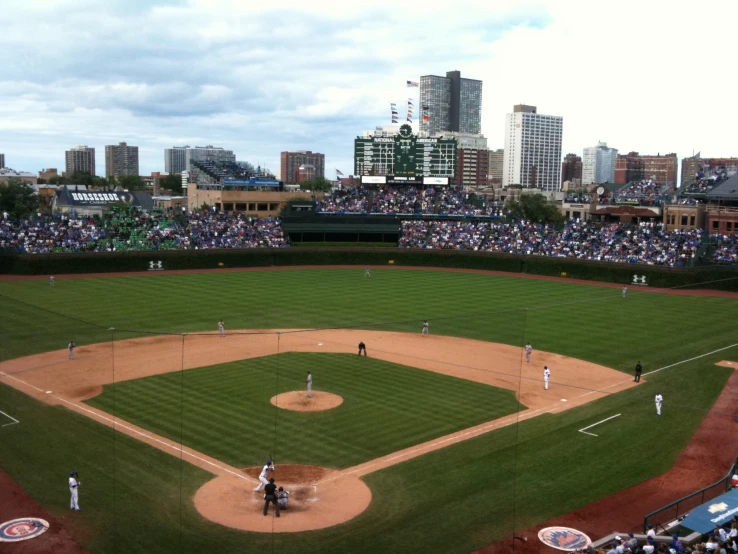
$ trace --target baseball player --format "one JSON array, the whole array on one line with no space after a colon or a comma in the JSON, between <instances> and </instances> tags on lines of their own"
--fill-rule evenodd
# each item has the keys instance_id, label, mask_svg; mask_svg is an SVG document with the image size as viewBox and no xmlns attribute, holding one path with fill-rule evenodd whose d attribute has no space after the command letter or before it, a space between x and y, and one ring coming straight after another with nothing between
<instances>
[{"instance_id":1,"label":"baseball player","mask_svg":"<svg viewBox=\"0 0 738 554\"><path fill-rule=\"evenodd\" d=\"M532 351L532 346L529 344L531 343L527 343L525 347L525 352L526 360L529 364Z\"/></svg>"},{"instance_id":2,"label":"baseball player","mask_svg":"<svg viewBox=\"0 0 738 554\"><path fill-rule=\"evenodd\" d=\"M626 298L627 294L627 286L624 286L622 290L622 297L625 298Z\"/></svg>"},{"instance_id":3,"label":"baseball player","mask_svg":"<svg viewBox=\"0 0 738 554\"><path fill-rule=\"evenodd\" d=\"M635 367L635 371L634 382L639 382L641 377L642 370L642 366L640 362L641 361L638 361Z\"/></svg>"},{"instance_id":4,"label":"baseball player","mask_svg":"<svg viewBox=\"0 0 738 554\"><path fill-rule=\"evenodd\" d=\"M285 491L283 487L280 486L278 490L277 497L278 505L281 510L287 509L288 507L289 495L289 491Z\"/></svg>"},{"instance_id":5,"label":"baseball player","mask_svg":"<svg viewBox=\"0 0 738 554\"><path fill-rule=\"evenodd\" d=\"M421 334L424 335L428 335L429 333L429 324L427 320L424 320L423 322L423 326Z\"/></svg>"},{"instance_id":6,"label":"baseball player","mask_svg":"<svg viewBox=\"0 0 738 554\"><path fill-rule=\"evenodd\" d=\"M549 386L549 380L551 372L550 371L548 367L549 366L544 366L543 376L544 380L544 390L548 390Z\"/></svg>"},{"instance_id":7,"label":"baseball player","mask_svg":"<svg viewBox=\"0 0 738 554\"><path fill-rule=\"evenodd\" d=\"M367 356L366 347L364 343L362 342L360 342L358 346L358 355L360 356L362 353L363 352L365 357Z\"/></svg>"},{"instance_id":8,"label":"baseball player","mask_svg":"<svg viewBox=\"0 0 738 554\"><path fill-rule=\"evenodd\" d=\"M260 484L253 491L259 491L266 486L269 482L266 477L268 473L274 471L275 467L272 461L270 459L263 467L259 477Z\"/></svg>"},{"instance_id":9,"label":"baseball player","mask_svg":"<svg viewBox=\"0 0 738 554\"><path fill-rule=\"evenodd\" d=\"M52 287L52 289L55 285L55 278L52 274L52 276L50 276L49 281L50 287Z\"/></svg>"},{"instance_id":10,"label":"baseball player","mask_svg":"<svg viewBox=\"0 0 738 554\"><path fill-rule=\"evenodd\" d=\"M221 319L218 323L218 328L220 337L225 337L225 329L223 320Z\"/></svg>"},{"instance_id":11,"label":"baseball player","mask_svg":"<svg viewBox=\"0 0 738 554\"><path fill-rule=\"evenodd\" d=\"M68 345L68 359L73 360L74 358L74 351L76 344L72 341L70 341Z\"/></svg>"},{"instance_id":12,"label":"baseball player","mask_svg":"<svg viewBox=\"0 0 738 554\"><path fill-rule=\"evenodd\" d=\"M662 406L663 402L663 398L661 394L657 390L655 398L655 402L657 414L659 417L661 414Z\"/></svg>"},{"instance_id":13,"label":"baseball player","mask_svg":"<svg viewBox=\"0 0 738 554\"><path fill-rule=\"evenodd\" d=\"M78 487L82 484L78 479L78 475L76 471L71 471L69 477L68 482L71 495L70 500L70 509L77 511L81 511L78 504Z\"/></svg>"},{"instance_id":14,"label":"baseball player","mask_svg":"<svg viewBox=\"0 0 738 554\"><path fill-rule=\"evenodd\" d=\"M369 268L366 268L365 270L364 277L371 277L371 273Z\"/></svg>"},{"instance_id":15,"label":"baseball player","mask_svg":"<svg viewBox=\"0 0 738 554\"><path fill-rule=\"evenodd\" d=\"M307 372L306 382L307 386L308 398L312 398L312 375L310 371Z\"/></svg>"}]
</instances>

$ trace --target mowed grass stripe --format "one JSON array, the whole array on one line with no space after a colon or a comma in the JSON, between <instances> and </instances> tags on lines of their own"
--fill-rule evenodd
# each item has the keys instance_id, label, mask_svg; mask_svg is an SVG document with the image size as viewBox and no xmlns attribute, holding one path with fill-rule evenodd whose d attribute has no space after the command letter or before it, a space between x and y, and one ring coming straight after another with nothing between
<instances>
[{"instance_id":1,"label":"mowed grass stripe","mask_svg":"<svg viewBox=\"0 0 738 554\"><path fill-rule=\"evenodd\" d=\"M513 412L519 407L512 392L426 371L347 354L284 353L280 355L163 375L106 386L103 394L88 401L92 405L176 440L181 439L188 446L234 465L258 464L264 454L254 457L241 446L222 439L234 433L242 433L257 452L270 452L276 441L289 451L280 453L292 461L334 467L346 467ZM268 402L275 393L304 388L304 375L308 369L315 374L315 390L327 390L344 397L344 404L329 412L301 413L278 409ZM151 389L145 393L141 387L151 384Z\"/></svg>"}]
</instances>

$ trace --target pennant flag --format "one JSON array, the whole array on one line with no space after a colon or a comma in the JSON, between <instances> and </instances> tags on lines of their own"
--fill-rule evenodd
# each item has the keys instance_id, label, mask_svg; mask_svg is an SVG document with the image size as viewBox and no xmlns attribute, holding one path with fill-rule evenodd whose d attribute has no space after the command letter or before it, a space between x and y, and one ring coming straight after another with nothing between
<instances>
[{"instance_id":1,"label":"pennant flag","mask_svg":"<svg viewBox=\"0 0 738 554\"><path fill-rule=\"evenodd\" d=\"M424 121L428 121L430 120L430 116L426 115L424 115L423 118Z\"/></svg>"},{"instance_id":2,"label":"pennant flag","mask_svg":"<svg viewBox=\"0 0 738 554\"><path fill-rule=\"evenodd\" d=\"M342 176L344 175L340 170L336 169L336 172L337 176Z\"/></svg>"},{"instance_id":3,"label":"pennant flag","mask_svg":"<svg viewBox=\"0 0 738 554\"><path fill-rule=\"evenodd\" d=\"M419 87L419 83L413 81L407 80L407 87L410 88L414 88Z\"/></svg>"},{"instance_id":4,"label":"pennant flag","mask_svg":"<svg viewBox=\"0 0 738 554\"><path fill-rule=\"evenodd\" d=\"M409 98L408 100L408 104L411 106L413 106L413 102L412 98Z\"/></svg>"},{"instance_id":5,"label":"pennant flag","mask_svg":"<svg viewBox=\"0 0 738 554\"><path fill-rule=\"evenodd\" d=\"M430 109L428 105L423 105L422 108L424 111L428 111Z\"/></svg>"}]
</instances>

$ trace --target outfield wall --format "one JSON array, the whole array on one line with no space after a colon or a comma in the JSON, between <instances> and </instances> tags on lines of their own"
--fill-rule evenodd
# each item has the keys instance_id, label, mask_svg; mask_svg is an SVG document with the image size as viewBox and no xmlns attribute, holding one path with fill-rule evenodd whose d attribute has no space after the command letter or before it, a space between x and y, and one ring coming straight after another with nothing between
<instances>
[{"instance_id":1,"label":"outfield wall","mask_svg":"<svg viewBox=\"0 0 738 554\"><path fill-rule=\"evenodd\" d=\"M323 265L383 265L440 267L490 270L628 284L632 282L634 275L645 276L648 286L673 287L696 285L710 289L738 291L738 280L730 279L738 275L734 269L721 266L712 266L689 269L681 269L635 264L597 262L583 260L461 251L387 248L290 248L286 249L239 249L113 253L74 253L31 255L0 255L0 274L17 275L37 275L124 272L155 270L172 270Z\"/></svg>"}]
</instances>

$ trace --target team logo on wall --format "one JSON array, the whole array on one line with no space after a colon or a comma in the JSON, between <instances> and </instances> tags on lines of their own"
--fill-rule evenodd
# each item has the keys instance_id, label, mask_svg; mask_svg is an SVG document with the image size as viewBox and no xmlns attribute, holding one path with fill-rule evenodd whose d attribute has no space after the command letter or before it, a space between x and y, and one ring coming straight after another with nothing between
<instances>
[{"instance_id":1,"label":"team logo on wall","mask_svg":"<svg viewBox=\"0 0 738 554\"><path fill-rule=\"evenodd\" d=\"M575 529L564 527L549 527L541 530L538 534L539 540L548 546L560 550L571 551L583 549L590 545L592 541L587 535Z\"/></svg>"},{"instance_id":2,"label":"team logo on wall","mask_svg":"<svg viewBox=\"0 0 738 554\"><path fill-rule=\"evenodd\" d=\"M30 539L41 535L48 529L49 523L42 519L29 517L16 519L0 524L0 542L16 542Z\"/></svg>"}]
</instances>

